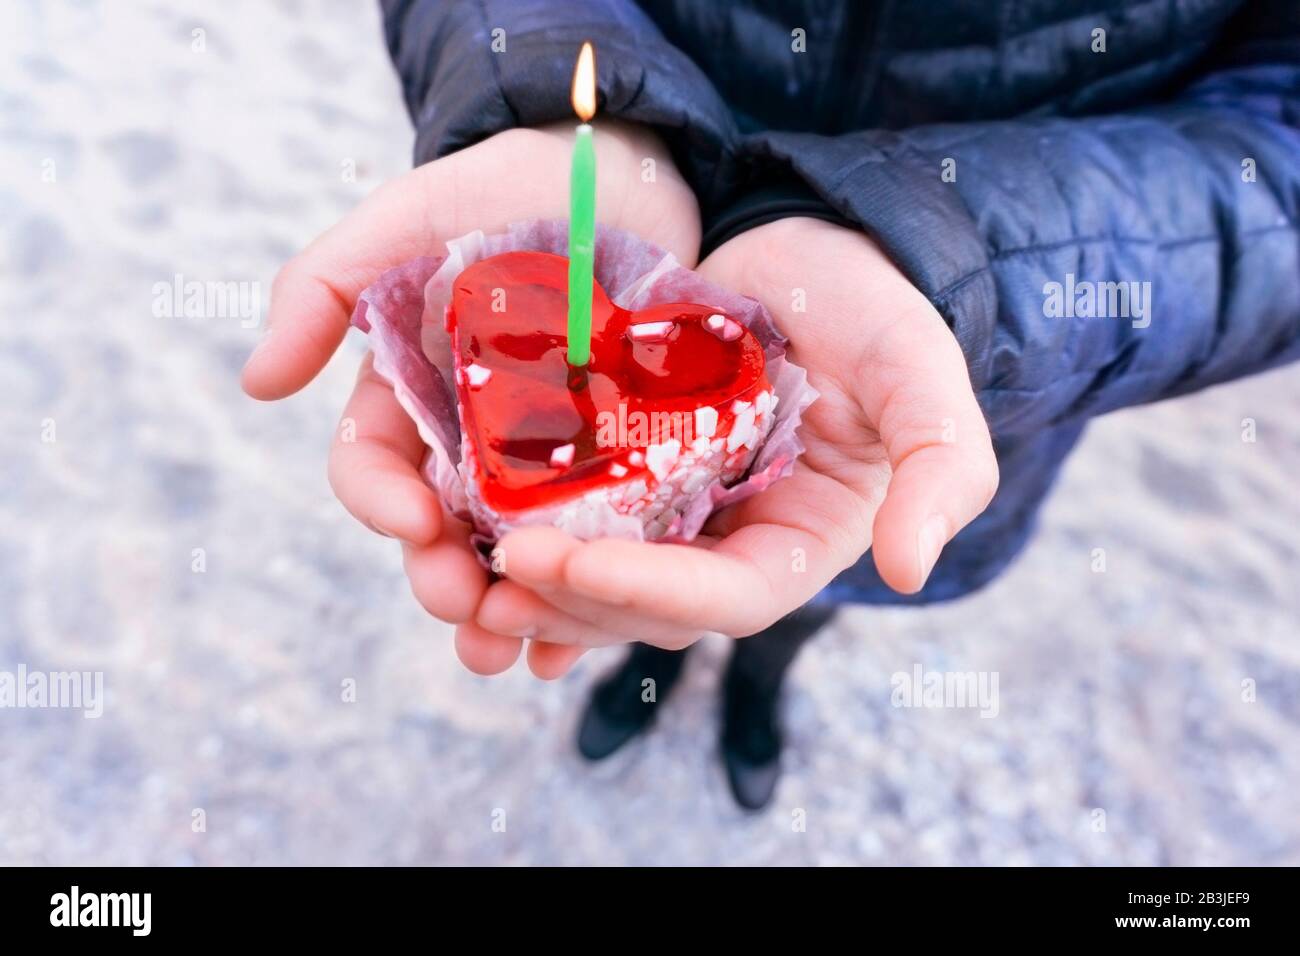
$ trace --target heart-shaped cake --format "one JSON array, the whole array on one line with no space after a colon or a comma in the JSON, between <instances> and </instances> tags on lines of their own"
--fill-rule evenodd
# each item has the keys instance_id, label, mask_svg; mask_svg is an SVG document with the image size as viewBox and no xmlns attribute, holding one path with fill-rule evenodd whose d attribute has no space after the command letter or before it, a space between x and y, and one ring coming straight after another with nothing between
<instances>
[{"instance_id":1,"label":"heart-shaped cake","mask_svg":"<svg viewBox=\"0 0 1300 956\"><path fill-rule=\"evenodd\" d=\"M613 304L597 282L593 291L591 360L585 368L575 370L566 360L568 259L550 253L519 251L495 255L471 264L456 277L444 318L451 343L463 446L460 466L472 510L488 524L540 509L580 516L581 510L602 503L640 521L647 540L671 535L690 497L718 479L727 484L743 476L772 425L776 398L766 375L764 349L747 328L731 316L705 305L670 303L631 313Z\"/></svg>"}]
</instances>

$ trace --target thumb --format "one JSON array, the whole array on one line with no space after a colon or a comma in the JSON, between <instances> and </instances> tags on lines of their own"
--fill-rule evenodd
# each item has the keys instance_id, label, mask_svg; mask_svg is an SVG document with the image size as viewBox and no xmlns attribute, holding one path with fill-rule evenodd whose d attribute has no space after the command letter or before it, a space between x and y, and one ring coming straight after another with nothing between
<instances>
[{"instance_id":1,"label":"thumb","mask_svg":"<svg viewBox=\"0 0 1300 956\"><path fill-rule=\"evenodd\" d=\"M998 468L988 428L972 390L965 362L957 343L939 315L931 311L928 322L908 323L906 339L900 338L887 363L881 363L883 382L876 381L877 408L868 410L886 448L893 472L885 498L874 520L872 549L879 574L887 585L904 594L921 590L947 542L987 507L998 487Z\"/></svg>"},{"instance_id":2,"label":"thumb","mask_svg":"<svg viewBox=\"0 0 1300 956\"><path fill-rule=\"evenodd\" d=\"M362 291L385 270L424 252L436 251L435 238L422 217L411 212L414 202L412 195L417 179L427 179L430 196L446 178L433 164L379 187L338 223L281 268L272 285L269 312L263 336L244 366L241 383L246 393L259 400L281 399L301 389L320 372L345 337L354 305Z\"/></svg>"}]
</instances>

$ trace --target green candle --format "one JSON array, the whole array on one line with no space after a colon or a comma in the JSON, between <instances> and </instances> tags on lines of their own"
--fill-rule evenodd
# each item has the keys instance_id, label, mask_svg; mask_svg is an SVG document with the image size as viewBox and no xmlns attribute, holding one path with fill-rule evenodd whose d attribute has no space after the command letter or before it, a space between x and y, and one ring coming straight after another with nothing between
<instances>
[{"instance_id":1,"label":"green candle","mask_svg":"<svg viewBox=\"0 0 1300 956\"><path fill-rule=\"evenodd\" d=\"M594 281L595 182L596 165L592 127L584 122L577 127L571 166L570 194L567 347L566 359L573 367L586 367L590 358L592 296ZM575 69L572 92L574 109L584 121L591 119L595 111L595 85L594 54L590 43L585 43L580 53Z\"/></svg>"}]
</instances>

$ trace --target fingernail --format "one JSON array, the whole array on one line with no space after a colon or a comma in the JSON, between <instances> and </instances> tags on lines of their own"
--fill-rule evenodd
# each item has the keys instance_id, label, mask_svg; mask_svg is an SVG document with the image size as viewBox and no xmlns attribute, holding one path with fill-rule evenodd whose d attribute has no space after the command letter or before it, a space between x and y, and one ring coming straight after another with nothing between
<instances>
[{"instance_id":1,"label":"fingernail","mask_svg":"<svg viewBox=\"0 0 1300 956\"><path fill-rule=\"evenodd\" d=\"M377 533L386 537L396 539L398 536L372 520L369 523L370 528Z\"/></svg>"},{"instance_id":2,"label":"fingernail","mask_svg":"<svg viewBox=\"0 0 1300 956\"><path fill-rule=\"evenodd\" d=\"M924 522L918 535L918 551L922 586L928 578L948 538L948 529L947 520L941 515L932 515Z\"/></svg>"}]
</instances>

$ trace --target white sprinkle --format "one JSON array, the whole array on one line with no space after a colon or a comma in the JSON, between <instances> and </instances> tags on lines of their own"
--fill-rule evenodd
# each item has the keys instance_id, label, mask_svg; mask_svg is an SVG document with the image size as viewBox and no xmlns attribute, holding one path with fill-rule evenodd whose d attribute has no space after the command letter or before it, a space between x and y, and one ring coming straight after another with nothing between
<instances>
[{"instance_id":1,"label":"white sprinkle","mask_svg":"<svg viewBox=\"0 0 1300 956\"><path fill-rule=\"evenodd\" d=\"M705 406L696 408L694 415L694 428L696 435L706 438L712 438L716 432L718 420L718 413L714 407Z\"/></svg>"},{"instance_id":2,"label":"white sprinkle","mask_svg":"<svg viewBox=\"0 0 1300 956\"><path fill-rule=\"evenodd\" d=\"M743 333L743 328L737 321L716 313L709 316L704 323L706 329L724 341L733 341L741 337Z\"/></svg>"},{"instance_id":3,"label":"white sprinkle","mask_svg":"<svg viewBox=\"0 0 1300 956\"><path fill-rule=\"evenodd\" d=\"M469 387L476 390L482 387L490 380L492 373L491 369L473 363L465 368L465 377Z\"/></svg>"},{"instance_id":4,"label":"white sprinkle","mask_svg":"<svg viewBox=\"0 0 1300 956\"><path fill-rule=\"evenodd\" d=\"M666 341L674 326L674 322L670 320L665 321L644 323L629 326L626 334L632 340L638 342L649 342Z\"/></svg>"},{"instance_id":5,"label":"white sprinkle","mask_svg":"<svg viewBox=\"0 0 1300 956\"><path fill-rule=\"evenodd\" d=\"M735 400L732 405L731 410L737 417L751 407L751 403L740 400Z\"/></svg>"},{"instance_id":6,"label":"white sprinkle","mask_svg":"<svg viewBox=\"0 0 1300 956\"><path fill-rule=\"evenodd\" d=\"M732 429L726 440L726 449L730 453L749 442L754 430L754 423L755 415L754 410L745 402L746 407L738 413Z\"/></svg>"},{"instance_id":7,"label":"white sprinkle","mask_svg":"<svg viewBox=\"0 0 1300 956\"><path fill-rule=\"evenodd\" d=\"M570 443L553 448L550 458L550 467L560 469L567 468L573 464L576 449L574 444Z\"/></svg>"},{"instance_id":8,"label":"white sprinkle","mask_svg":"<svg viewBox=\"0 0 1300 956\"><path fill-rule=\"evenodd\" d=\"M609 470L610 475L615 478L621 478L627 475L628 469L621 464L615 462L610 465Z\"/></svg>"},{"instance_id":9,"label":"white sprinkle","mask_svg":"<svg viewBox=\"0 0 1300 956\"><path fill-rule=\"evenodd\" d=\"M679 457L681 449L681 442L675 438L661 444L648 446L645 457L647 466L659 481L663 481Z\"/></svg>"},{"instance_id":10,"label":"white sprinkle","mask_svg":"<svg viewBox=\"0 0 1300 956\"><path fill-rule=\"evenodd\" d=\"M645 463L645 458L641 451L633 450L628 456L628 460L629 464L635 467L642 467Z\"/></svg>"},{"instance_id":11,"label":"white sprinkle","mask_svg":"<svg viewBox=\"0 0 1300 956\"><path fill-rule=\"evenodd\" d=\"M693 441L690 447L692 453L698 457L702 457L708 454L710 449L710 441L709 437L702 435L698 435Z\"/></svg>"},{"instance_id":12,"label":"white sprinkle","mask_svg":"<svg viewBox=\"0 0 1300 956\"><path fill-rule=\"evenodd\" d=\"M692 495L702 490L712 479L712 474L702 470L698 470L690 473L681 486L681 491L687 495Z\"/></svg>"},{"instance_id":13,"label":"white sprinkle","mask_svg":"<svg viewBox=\"0 0 1300 956\"><path fill-rule=\"evenodd\" d=\"M756 408L759 414L765 414L771 410L772 404L772 393L768 391L762 391L757 396L755 402Z\"/></svg>"}]
</instances>

